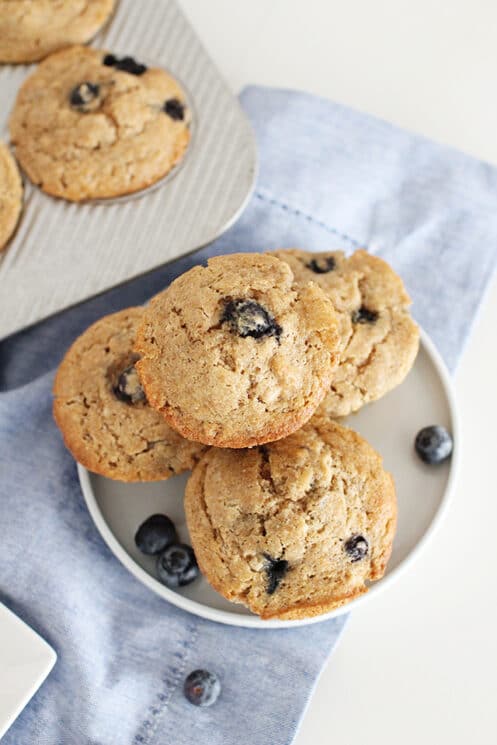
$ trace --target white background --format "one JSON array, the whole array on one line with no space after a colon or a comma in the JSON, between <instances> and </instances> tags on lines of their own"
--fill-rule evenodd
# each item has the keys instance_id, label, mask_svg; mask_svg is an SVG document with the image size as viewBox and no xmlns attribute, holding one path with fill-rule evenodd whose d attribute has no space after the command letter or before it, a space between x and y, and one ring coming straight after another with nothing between
<instances>
[{"instance_id":1,"label":"white background","mask_svg":"<svg viewBox=\"0 0 497 745\"><path fill-rule=\"evenodd\" d=\"M296 741L296 745L343 743L347 745L440 745L481 745L497 743L497 351L497 284L494 280L455 379L464 439L460 478L448 517L415 566L393 587L353 613L342 641L322 675ZM497 2L493 0L341 0L182 0L181 5L235 93L247 82L306 89L376 115L497 164Z\"/></svg>"}]
</instances>

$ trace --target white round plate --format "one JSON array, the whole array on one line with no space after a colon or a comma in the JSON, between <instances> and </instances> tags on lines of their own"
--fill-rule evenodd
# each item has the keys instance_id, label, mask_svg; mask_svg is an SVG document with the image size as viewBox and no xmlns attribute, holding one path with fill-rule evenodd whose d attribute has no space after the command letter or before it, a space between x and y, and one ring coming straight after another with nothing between
<instances>
[{"instance_id":1,"label":"white round plate","mask_svg":"<svg viewBox=\"0 0 497 745\"><path fill-rule=\"evenodd\" d=\"M384 577L372 585L368 593L329 613L315 618L296 621L262 620L240 605L229 602L212 589L203 578L178 591L169 590L155 578L154 560L139 553L134 543L134 535L139 525L153 513L162 512L173 518L183 542L189 542L182 502L187 474L161 482L148 484L126 484L95 475L78 465L81 486L90 514L107 545L130 572L153 591L180 608L207 619L232 625L260 628L279 628L313 623L345 613L374 597L378 592L392 583L413 561L438 524L446 508L455 479L459 447L459 437L455 404L449 377L444 363L427 335L422 333L420 350L415 364L404 383L386 396L346 419L344 423L364 435L383 457L385 466L394 476L398 502L398 525L391 558ZM441 424L452 432L456 444L452 458L448 463L431 467L422 463L414 452L413 443L416 434L421 428L431 424Z\"/></svg>"}]
</instances>

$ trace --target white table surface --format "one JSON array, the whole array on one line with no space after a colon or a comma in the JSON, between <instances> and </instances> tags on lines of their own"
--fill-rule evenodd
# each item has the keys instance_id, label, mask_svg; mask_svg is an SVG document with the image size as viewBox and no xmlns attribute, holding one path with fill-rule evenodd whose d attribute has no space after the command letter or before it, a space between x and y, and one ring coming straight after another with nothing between
<instances>
[{"instance_id":1,"label":"white table surface","mask_svg":"<svg viewBox=\"0 0 497 745\"><path fill-rule=\"evenodd\" d=\"M497 276L487 297L455 379L464 439L460 478L447 519L418 562L397 585L354 612L342 640L323 673L296 740L296 745L326 745L330 743L398 745L496 743L497 716L495 672L497 668L497 480L495 476L497 404ZM182 0L182 6L235 93L248 82L306 89L376 115L497 164L497 41L497 3L493 0L355 0L341 2L326 0L251 0L247 2L228 0Z\"/></svg>"}]
</instances>

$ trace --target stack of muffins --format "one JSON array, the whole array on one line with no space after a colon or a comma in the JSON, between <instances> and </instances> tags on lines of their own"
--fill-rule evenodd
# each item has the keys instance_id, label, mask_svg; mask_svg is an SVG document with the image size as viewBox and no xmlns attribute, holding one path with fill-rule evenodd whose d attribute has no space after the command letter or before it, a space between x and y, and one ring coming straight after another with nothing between
<instances>
[{"instance_id":1,"label":"stack of muffins","mask_svg":"<svg viewBox=\"0 0 497 745\"><path fill-rule=\"evenodd\" d=\"M193 549L204 577L224 598L244 604L263 618L303 618L327 612L366 592L369 582L382 577L391 551L396 522L395 486L380 457L364 439L335 421L386 394L403 380L416 358L420 332L408 313L410 301L400 279L386 263L362 250L347 258L342 252L316 254L298 250L281 250L270 253L222 255L183 274L144 308L130 308L102 318L73 343L61 364L54 383L54 415L68 448L77 460L92 471L121 481L154 481L192 470L185 493L185 511Z\"/></svg>"},{"instance_id":2,"label":"stack of muffins","mask_svg":"<svg viewBox=\"0 0 497 745\"><path fill-rule=\"evenodd\" d=\"M335 422L399 385L413 364L418 346L418 331L407 310L410 302L400 279L385 263L361 250L348 258L340 252L313 255L296 249L263 254L236 254L216 258L185 273L143 308L130 308L101 319L76 340L61 363L54 383L54 414L68 448L79 462L94 472L123 481L159 481L191 469L185 496L185 510L195 556L206 579L225 597L244 604L264 618L301 618L327 612L366 591L368 582L382 576L391 551L396 519L395 491L391 477L383 470L381 458L361 437ZM76 202L114 197L139 191L159 181L181 161L190 140L190 115L184 91L166 71L84 45L112 15L115 0L68 0L54 8L52 0L0 0L0 63L41 62L22 84L10 118L10 135L17 159L32 183L53 196ZM0 250L12 236L22 212L22 182L11 152L0 143Z\"/></svg>"}]
</instances>

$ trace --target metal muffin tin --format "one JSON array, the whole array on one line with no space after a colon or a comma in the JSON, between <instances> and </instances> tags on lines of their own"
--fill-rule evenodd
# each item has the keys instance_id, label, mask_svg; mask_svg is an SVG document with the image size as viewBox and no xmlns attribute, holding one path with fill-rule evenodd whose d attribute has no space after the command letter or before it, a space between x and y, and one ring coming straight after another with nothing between
<instances>
[{"instance_id":1,"label":"metal muffin tin","mask_svg":"<svg viewBox=\"0 0 497 745\"><path fill-rule=\"evenodd\" d=\"M192 136L183 161L160 181L144 190L124 197L74 204L46 195L25 178L24 208L16 233L0 256L0 339L5 337L54 313L193 251L213 241L235 221L249 199L255 182L257 163L255 139L249 122L174 0L120 0L113 18L91 45L165 68L176 78L185 91L192 114ZM8 142L8 120L18 89L33 67L2 65L0 69L0 137Z\"/></svg>"}]
</instances>

